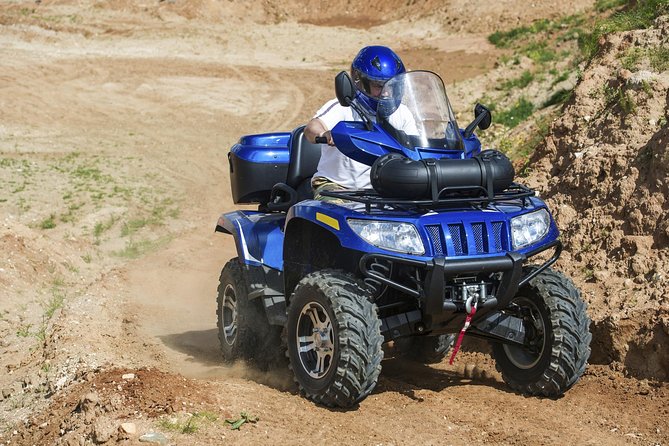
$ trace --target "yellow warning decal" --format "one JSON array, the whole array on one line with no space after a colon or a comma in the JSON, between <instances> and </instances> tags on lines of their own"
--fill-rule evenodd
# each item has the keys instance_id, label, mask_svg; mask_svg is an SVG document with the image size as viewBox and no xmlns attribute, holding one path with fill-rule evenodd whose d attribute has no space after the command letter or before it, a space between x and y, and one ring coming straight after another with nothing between
<instances>
[{"instance_id":1,"label":"yellow warning decal","mask_svg":"<svg viewBox=\"0 0 669 446\"><path fill-rule=\"evenodd\" d=\"M316 220L317 220L335 229L335 230L339 230L340 228L338 220L332 217L326 215L319 212L317 212L316 215Z\"/></svg>"}]
</instances>

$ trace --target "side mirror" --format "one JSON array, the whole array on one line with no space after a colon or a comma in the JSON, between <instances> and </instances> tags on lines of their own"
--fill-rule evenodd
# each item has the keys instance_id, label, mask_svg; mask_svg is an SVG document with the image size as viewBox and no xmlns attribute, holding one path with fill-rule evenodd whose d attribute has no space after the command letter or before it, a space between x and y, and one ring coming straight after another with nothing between
<instances>
[{"instance_id":1,"label":"side mirror","mask_svg":"<svg viewBox=\"0 0 669 446\"><path fill-rule=\"evenodd\" d=\"M492 116L491 112L488 108L481 104L477 103L474 109L475 119L482 115L486 115L482 119L478 124L478 127L482 130L489 128L492 122Z\"/></svg>"},{"instance_id":2,"label":"side mirror","mask_svg":"<svg viewBox=\"0 0 669 446\"><path fill-rule=\"evenodd\" d=\"M335 80L335 88L336 96L340 104L347 107L350 106L355 96L356 89L350 77L346 71L343 71L336 75Z\"/></svg>"},{"instance_id":3,"label":"side mirror","mask_svg":"<svg viewBox=\"0 0 669 446\"><path fill-rule=\"evenodd\" d=\"M464 132L463 137L468 139L473 133L474 129L478 126L481 130L485 130L490 126L492 122L492 118L491 111L486 107L478 103L477 103L474 110L475 118L467 127Z\"/></svg>"}]
</instances>

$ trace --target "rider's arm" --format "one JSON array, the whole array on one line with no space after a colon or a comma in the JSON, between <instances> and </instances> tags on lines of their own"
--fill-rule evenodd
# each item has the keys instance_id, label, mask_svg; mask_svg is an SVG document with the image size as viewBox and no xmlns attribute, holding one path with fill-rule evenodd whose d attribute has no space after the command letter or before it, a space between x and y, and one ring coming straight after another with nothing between
<instances>
[{"instance_id":1,"label":"rider's arm","mask_svg":"<svg viewBox=\"0 0 669 446\"><path fill-rule=\"evenodd\" d=\"M309 121L305 128L304 134L308 141L315 144L315 138L318 136L322 136L326 138L329 145L334 145L331 134L323 122L318 118L314 118Z\"/></svg>"}]
</instances>

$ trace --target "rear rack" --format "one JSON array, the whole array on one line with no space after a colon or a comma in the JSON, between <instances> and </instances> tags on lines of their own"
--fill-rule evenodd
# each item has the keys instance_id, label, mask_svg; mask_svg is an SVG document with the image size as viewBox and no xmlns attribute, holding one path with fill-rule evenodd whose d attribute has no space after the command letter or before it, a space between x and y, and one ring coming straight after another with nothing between
<instances>
[{"instance_id":1,"label":"rear rack","mask_svg":"<svg viewBox=\"0 0 669 446\"><path fill-rule=\"evenodd\" d=\"M535 191L525 186L513 182L509 187L500 192L490 194L490 190L479 186L467 187L445 188L440 191L435 199L410 200L382 197L373 189L328 191L321 191L321 195L365 204L365 212L370 212L372 208L419 209L432 210L456 205L469 204L486 207L489 203L516 200L522 200L525 205L525 199L535 195Z\"/></svg>"}]
</instances>

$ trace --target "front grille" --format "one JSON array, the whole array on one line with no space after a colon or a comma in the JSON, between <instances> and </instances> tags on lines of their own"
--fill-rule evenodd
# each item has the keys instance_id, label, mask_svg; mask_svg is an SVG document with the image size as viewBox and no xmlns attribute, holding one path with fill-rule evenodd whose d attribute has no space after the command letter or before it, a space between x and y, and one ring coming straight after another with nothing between
<instances>
[{"instance_id":1,"label":"front grille","mask_svg":"<svg viewBox=\"0 0 669 446\"><path fill-rule=\"evenodd\" d=\"M454 255L463 255L467 253L466 247L467 249L466 237L463 230L464 229L463 225L457 224L451 224L453 225L448 225L450 237L452 241L453 251L454 249Z\"/></svg>"},{"instance_id":2,"label":"front grille","mask_svg":"<svg viewBox=\"0 0 669 446\"><path fill-rule=\"evenodd\" d=\"M493 237L492 237L494 245L494 252L500 252L503 250L502 243L502 231L504 226L503 222L493 222L492 225L493 233Z\"/></svg>"},{"instance_id":3,"label":"front grille","mask_svg":"<svg viewBox=\"0 0 669 446\"><path fill-rule=\"evenodd\" d=\"M474 237L474 241L476 250L476 253L481 254L486 252L485 246L487 245L484 231L485 223L475 223L471 225Z\"/></svg>"},{"instance_id":4,"label":"front grille","mask_svg":"<svg viewBox=\"0 0 669 446\"><path fill-rule=\"evenodd\" d=\"M434 252L436 256L444 256L443 242L441 236L441 229L439 225L431 225L426 227L429 236L431 241L434 248Z\"/></svg>"},{"instance_id":5,"label":"front grille","mask_svg":"<svg viewBox=\"0 0 669 446\"><path fill-rule=\"evenodd\" d=\"M430 225L426 227L431 242L436 256L457 256L498 253L504 251L506 245L505 222L473 222L467 223L448 224L443 227L439 225Z\"/></svg>"}]
</instances>

